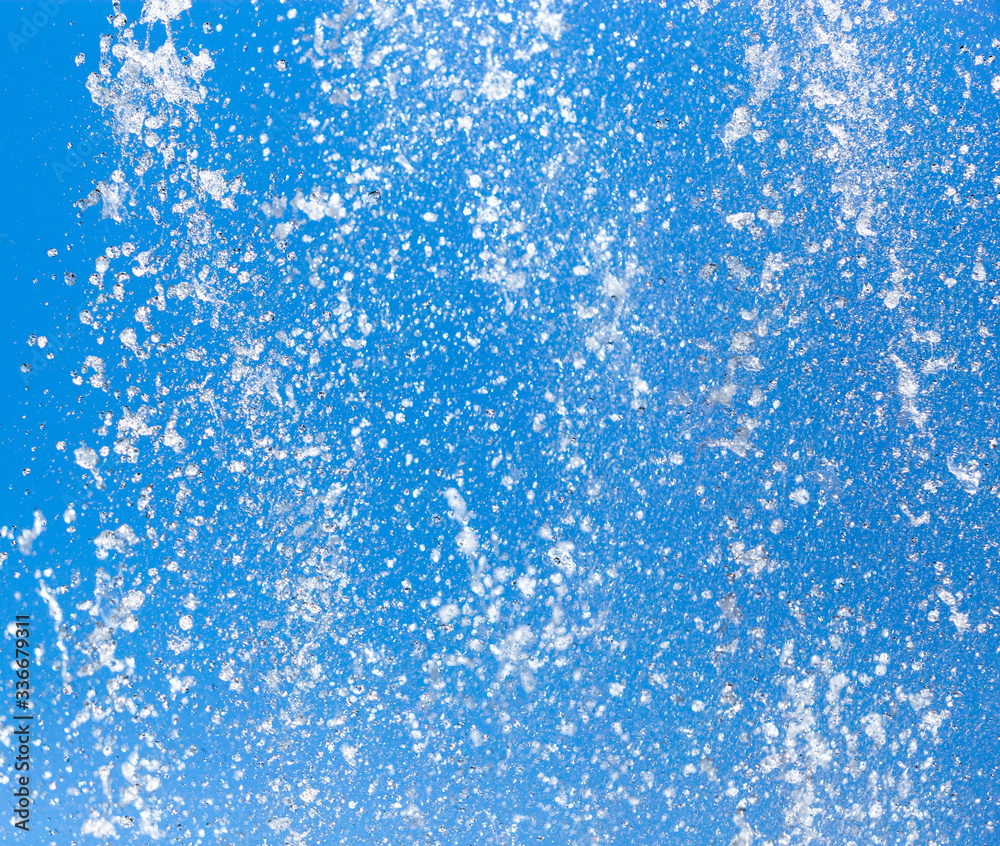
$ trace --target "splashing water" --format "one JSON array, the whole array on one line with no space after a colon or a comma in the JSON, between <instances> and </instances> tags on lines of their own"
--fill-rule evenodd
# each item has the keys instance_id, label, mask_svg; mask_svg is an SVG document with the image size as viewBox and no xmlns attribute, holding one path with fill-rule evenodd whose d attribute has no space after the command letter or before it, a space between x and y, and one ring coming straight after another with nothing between
<instances>
[{"instance_id":1,"label":"splashing water","mask_svg":"<svg viewBox=\"0 0 1000 846\"><path fill-rule=\"evenodd\" d=\"M995 397L996 153L988 138L1000 111L992 17L951 5L762 0L754 8L712 4L346 2L328 7L148 0L134 22L117 5L85 89L105 120L105 165L75 212L111 239L98 251L90 239L65 260L86 291L77 361L61 391L81 398L64 423L74 439L57 448L61 488L24 529L4 529L48 626L35 697L45 703L48 776L36 778L35 806L58 811L35 827L45 842L572 844L952 844L994 837L997 742L984 728L997 715Z\"/></svg>"}]
</instances>

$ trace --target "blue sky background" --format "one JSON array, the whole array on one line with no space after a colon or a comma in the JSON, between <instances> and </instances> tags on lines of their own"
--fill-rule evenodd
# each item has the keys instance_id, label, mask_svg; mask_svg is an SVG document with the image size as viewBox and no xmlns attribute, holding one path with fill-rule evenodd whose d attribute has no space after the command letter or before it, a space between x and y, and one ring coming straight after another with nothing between
<instances>
[{"instance_id":1,"label":"blue sky background","mask_svg":"<svg viewBox=\"0 0 1000 846\"><path fill-rule=\"evenodd\" d=\"M906 3L373 5L199 4L85 5L2 4L5 311L3 315L4 609L34 618L36 730L32 842L573 844L990 843L997 830L998 707L996 232L999 31L991 6ZM2 712L3 774L9 777L10 718ZM48 18L25 38L24 17Z\"/></svg>"}]
</instances>

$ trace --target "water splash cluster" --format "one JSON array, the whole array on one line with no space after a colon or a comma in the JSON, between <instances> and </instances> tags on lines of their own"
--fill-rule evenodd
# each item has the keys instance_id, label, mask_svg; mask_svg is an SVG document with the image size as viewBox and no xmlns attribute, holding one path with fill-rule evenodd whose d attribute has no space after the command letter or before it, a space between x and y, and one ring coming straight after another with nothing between
<instances>
[{"instance_id":1,"label":"water splash cluster","mask_svg":"<svg viewBox=\"0 0 1000 846\"><path fill-rule=\"evenodd\" d=\"M61 564L40 583L55 628L68 757L77 832L99 838L251 842L880 843L961 842L952 791L974 764L944 762L973 717L955 687L960 654L988 652L996 618L991 453L994 275L992 151L977 133L996 109L995 40L939 60L929 18L880 3L766 2L744 11L710 5L351 3L325 11L259 6L204 10L203 48L191 0L148 0L138 22L117 11L87 89L107 118L117 166L77 205L85 218L97 204L122 236L92 260L91 302L78 316L94 340L72 381L101 398L70 449L82 505L64 522L93 541L85 559ZM25 556L46 525L43 515L17 539ZM968 826L995 824L985 809Z\"/></svg>"}]
</instances>

